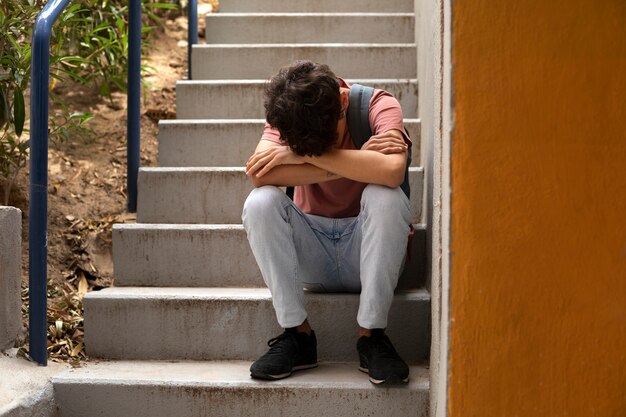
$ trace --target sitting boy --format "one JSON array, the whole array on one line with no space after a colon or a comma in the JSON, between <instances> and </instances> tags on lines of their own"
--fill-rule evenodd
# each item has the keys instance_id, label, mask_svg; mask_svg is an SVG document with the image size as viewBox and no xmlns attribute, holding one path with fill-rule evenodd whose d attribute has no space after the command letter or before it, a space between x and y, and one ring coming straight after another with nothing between
<instances>
[{"instance_id":1,"label":"sitting boy","mask_svg":"<svg viewBox=\"0 0 626 417\"><path fill-rule=\"evenodd\" d=\"M246 172L255 187L246 200L242 217L251 247L265 282L270 290L279 325L286 330L268 343L271 349L251 365L251 377L271 380L287 377L294 371L317 366L316 336L307 319L303 288L314 291L361 293L358 314L359 336L357 344L361 370L368 373L372 382L377 384L390 380L408 381L409 370L384 332L396 285L404 264L410 225L409 199L401 187L405 179L410 140L404 132L402 111L397 100L385 91L375 90L369 105L369 121L373 135L360 149L356 149L348 129L347 116L350 86L331 71L328 66L307 61L298 61L280 70L266 86L265 103L266 124L261 140L246 166ZM277 186L296 186L293 201Z\"/></svg>"}]
</instances>

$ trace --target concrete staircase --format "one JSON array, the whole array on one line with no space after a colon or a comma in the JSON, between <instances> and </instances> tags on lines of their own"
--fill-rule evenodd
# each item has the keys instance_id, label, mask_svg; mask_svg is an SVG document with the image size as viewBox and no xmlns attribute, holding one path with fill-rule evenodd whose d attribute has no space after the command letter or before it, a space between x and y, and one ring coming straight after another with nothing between
<instances>
[{"instance_id":1,"label":"concrete staircase","mask_svg":"<svg viewBox=\"0 0 626 417\"><path fill-rule=\"evenodd\" d=\"M339 76L393 92L401 101L409 130L415 140L413 160L419 164L419 124L417 106L416 57L413 0L325 0L307 1L281 0L222 0L220 13L207 15L207 44L193 47L193 81L177 82L177 119L159 123L159 168L142 168L139 177L138 223L114 226L113 241L116 287L88 294L84 300L86 349L91 357L106 359L62 374L53 380L60 417L119 416L363 416L367 415L428 416L429 377L426 364L430 342L430 295L424 287L425 240L421 212L423 172L418 166L411 167L412 209L417 232L410 263L402 278L390 316L389 334L402 356L412 365L409 386L377 388L370 384L366 375L357 371L356 336L357 294L306 294L310 320L318 335L320 367L278 382L262 382L249 379L249 363L267 350L266 341L279 333L270 299L247 242L240 218L242 205L251 188L242 168L259 140L263 125L262 88L265 81L281 66L299 58L328 63Z\"/></svg>"}]
</instances>

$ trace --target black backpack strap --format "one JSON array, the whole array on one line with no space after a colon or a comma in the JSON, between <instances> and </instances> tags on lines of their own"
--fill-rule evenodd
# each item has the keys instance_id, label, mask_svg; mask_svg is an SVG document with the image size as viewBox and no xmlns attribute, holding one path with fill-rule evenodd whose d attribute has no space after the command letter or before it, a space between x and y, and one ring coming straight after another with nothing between
<instances>
[{"instance_id":1,"label":"black backpack strap","mask_svg":"<svg viewBox=\"0 0 626 417\"><path fill-rule=\"evenodd\" d=\"M354 83L351 87L349 94L349 103L347 117L348 128L356 149L360 149L363 145L372 135L369 119L369 107L370 101L374 92L374 88Z\"/></svg>"},{"instance_id":2,"label":"black backpack strap","mask_svg":"<svg viewBox=\"0 0 626 417\"><path fill-rule=\"evenodd\" d=\"M286 187L286 194L292 201L294 198L294 186L290 186Z\"/></svg>"},{"instance_id":3,"label":"black backpack strap","mask_svg":"<svg viewBox=\"0 0 626 417\"><path fill-rule=\"evenodd\" d=\"M374 92L374 88L354 83L351 87L349 95L349 105L347 115L348 128L354 144L357 149L361 149L364 144L371 138L372 132L369 120L369 105ZM410 147L407 156L407 161L404 181L400 187L406 195L410 198L410 191L408 171L412 158ZM405 127L406 136L410 137Z\"/></svg>"}]
</instances>

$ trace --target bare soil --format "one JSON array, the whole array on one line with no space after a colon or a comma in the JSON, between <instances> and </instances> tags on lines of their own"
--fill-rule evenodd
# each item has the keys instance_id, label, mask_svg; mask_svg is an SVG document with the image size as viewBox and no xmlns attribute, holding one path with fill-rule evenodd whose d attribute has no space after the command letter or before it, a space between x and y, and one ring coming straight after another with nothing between
<instances>
[{"instance_id":1,"label":"bare soil","mask_svg":"<svg viewBox=\"0 0 626 417\"><path fill-rule=\"evenodd\" d=\"M51 143L49 152L48 249L48 349L51 360L76 363L87 359L83 346L82 299L84 293L114 285L113 266L111 248L111 230L114 223L135 222L136 216L127 212L126 167L126 94L115 91L110 99L99 96L96 88L67 83L58 83L54 89L74 111L92 112L94 117L87 125L95 134L89 139L75 137L63 143ZM146 84L141 114L141 166L153 166L157 164L157 132L159 119L175 118L175 82L186 77L187 43L187 18L182 16L167 19L152 40L153 48L143 51L144 63L152 68L151 73L143 78ZM20 174L10 197L10 203L23 211L23 302L24 324L27 328L28 290L28 218L29 170L27 166ZM28 344L26 338L20 352L28 356ZM205 12L208 5L200 3L199 12ZM199 18L202 36L204 20Z\"/></svg>"}]
</instances>

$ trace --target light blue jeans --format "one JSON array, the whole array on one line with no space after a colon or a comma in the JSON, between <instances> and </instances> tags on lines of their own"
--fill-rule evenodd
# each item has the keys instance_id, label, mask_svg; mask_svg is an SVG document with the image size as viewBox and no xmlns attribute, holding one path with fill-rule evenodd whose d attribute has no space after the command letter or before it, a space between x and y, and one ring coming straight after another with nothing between
<instances>
[{"instance_id":1,"label":"light blue jeans","mask_svg":"<svg viewBox=\"0 0 626 417\"><path fill-rule=\"evenodd\" d=\"M251 248L261 271L264 280L270 290L279 325L285 329L302 324L307 317L304 302L304 289L319 292L360 292L360 302L357 320L359 326L370 329L387 327L387 316L392 303L394 290L404 265L410 221L410 208L408 199L401 189L369 184L362 193L360 214L356 217L338 219L304 214L281 189L273 186L265 186L252 190L245 203L242 218Z\"/></svg>"}]
</instances>

